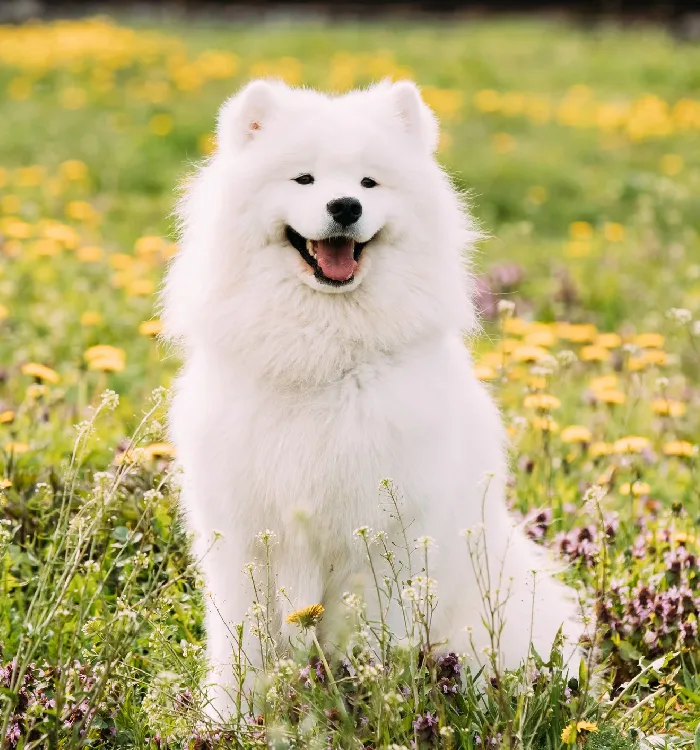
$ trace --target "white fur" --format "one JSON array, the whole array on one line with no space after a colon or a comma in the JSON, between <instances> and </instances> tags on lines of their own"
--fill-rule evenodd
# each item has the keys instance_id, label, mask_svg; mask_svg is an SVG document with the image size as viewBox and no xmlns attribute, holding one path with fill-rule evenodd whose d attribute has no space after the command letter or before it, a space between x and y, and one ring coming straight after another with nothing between
<instances>
[{"instance_id":1,"label":"white fur","mask_svg":"<svg viewBox=\"0 0 700 750\"><path fill-rule=\"evenodd\" d=\"M568 591L552 577L549 561L510 521L502 495L507 473L504 435L499 413L485 387L475 379L463 335L477 326L463 257L476 235L465 208L432 156L437 142L437 124L414 85L403 81L335 97L256 80L222 107L218 129L219 150L191 180L181 205L182 245L168 275L164 296L164 317L168 336L182 343L186 363L176 385L171 415L172 434L184 472L183 502L210 596L207 617L208 653L218 680L231 681L229 625L243 620L252 599L240 571L254 555L254 534L268 527L279 536L273 560L277 586L285 585L296 607L323 602L329 639L342 613L341 597L366 570L361 547L353 539L353 530L363 525L395 534L394 521L380 508L378 484L389 476L403 495L402 515L412 537L430 534L436 541L429 572L438 582L439 603L433 621L433 640L447 639L445 648L470 652L468 625L480 659L489 640L481 621L483 608L461 530L480 525L485 487L484 532L494 581L502 569L501 593L510 588L500 646L502 665L514 667L527 656L530 636L539 652L547 655L557 631L563 624L572 654L580 632ZM343 288L319 284L283 233L288 224L305 237L320 239L328 230L327 201L344 195L360 199L364 213L353 230L359 242L375 237L366 248L354 281ZM215 708L225 713L232 709L231 699L221 691ZM314 185L298 185L293 179L302 172L314 174ZM380 184L371 190L359 184L368 175ZM533 570L537 571L532 632ZM216 531L224 537L209 550ZM398 626L398 612L389 621Z\"/></svg>"}]
</instances>

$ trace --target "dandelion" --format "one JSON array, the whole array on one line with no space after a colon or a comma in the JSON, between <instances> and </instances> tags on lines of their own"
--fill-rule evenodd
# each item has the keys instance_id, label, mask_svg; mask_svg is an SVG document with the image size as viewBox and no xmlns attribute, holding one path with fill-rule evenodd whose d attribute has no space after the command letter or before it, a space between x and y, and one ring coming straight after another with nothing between
<instances>
[{"instance_id":1,"label":"dandelion","mask_svg":"<svg viewBox=\"0 0 700 750\"><path fill-rule=\"evenodd\" d=\"M562 430L560 437L563 443L576 443L587 444L591 442L592 436L591 431L586 427L578 425L570 425Z\"/></svg>"},{"instance_id":2,"label":"dandelion","mask_svg":"<svg viewBox=\"0 0 700 750\"><path fill-rule=\"evenodd\" d=\"M163 442L156 442L144 447L144 454L147 459L166 458L174 458L175 454L175 449L171 444Z\"/></svg>"},{"instance_id":3,"label":"dandelion","mask_svg":"<svg viewBox=\"0 0 700 750\"><path fill-rule=\"evenodd\" d=\"M7 442L4 447L7 452L14 455L20 455L29 452L29 444L22 442Z\"/></svg>"},{"instance_id":4,"label":"dandelion","mask_svg":"<svg viewBox=\"0 0 700 750\"><path fill-rule=\"evenodd\" d=\"M632 495L635 497L640 497L648 495L651 491L650 485L645 482L637 481L631 484L627 482L622 484L619 490L621 494L627 496Z\"/></svg>"},{"instance_id":5,"label":"dandelion","mask_svg":"<svg viewBox=\"0 0 700 750\"><path fill-rule=\"evenodd\" d=\"M9 424L13 422L15 418L15 412L11 410L7 410L0 412L0 424Z\"/></svg>"},{"instance_id":6,"label":"dandelion","mask_svg":"<svg viewBox=\"0 0 700 750\"><path fill-rule=\"evenodd\" d=\"M580 353L580 357L582 361L601 362L609 361L611 356L609 350L603 347L596 345L589 345L582 347Z\"/></svg>"},{"instance_id":7,"label":"dandelion","mask_svg":"<svg viewBox=\"0 0 700 750\"><path fill-rule=\"evenodd\" d=\"M550 432L554 433L559 431L559 425L555 420L548 416L536 417L532 420L532 425L534 429L544 432Z\"/></svg>"},{"instance_id":8,"label":"dandelion","mask_svg":"<svg viewBox=\"0 0 700 750\"><path fill-rule=\"evenodd\" d=\"M285 619L286 623L298 625L302 629L307 629L316 626L322 619L325 609L321 604L314 604L293 612L288 615Z\"/></svg>"},{"instance_id":9,"label":"dandelion","mask_svg":"<svg viewBox=\"0 0 700 750\"><path fill-rule=\"evenodd\" d=\"M521 345L514 348L512 352L512 356L516 362L536 362L548 356L547 350L539 346Z\"/></svg>"},{"instance_id":10,"label":"dandelion","mask_svg":"<svg viewBox=\"0 0 700 750\"><path fill-rule=\"evenodd\" d=\"M527 396L524 400L524 406L527 408L533 408L542 411L547 411L559 408L561 404L560 400L556 397L550 394L546 394L532 394Z\"/></svg>"},{"instance_id":11,"label":"dandelion","mask_svg":"<svg viewBox=\"0 0 700 750\"><path fill-rule=\"evenodd\" d=\"M146 336L154 337L158 335L162 332L163 328L162 322L158 319L152 319L154 320L145 321L140 324L138 330L141 335Z\"/></svg>"},{"instance_id":12,"label":"dandelion","mask_svg":"<svg viewBox=\"0 0 700 750\"><path fill-rule=\"evenodd\" d=\"M647 438L640 436L629 436L618 440L614 444L614 451L617 453L640 453L650 448L650 442Z\"/></svg>"},{"instance_id":13,"label":"dandelion","mask_svg":"<svg viewBox=\"0 0 700 750\"><path fill-rule=\"evenodd\" d=\"M484 364L476 364L473 371L475 377L479 380L483 381L487 381L494 380L497 376L497 371L492 367L488 365Z\"/></svg>"},{"instance_id":14,"label":"dandelion","mask_svg":"<svg viewBox=\"0 0 700 750\"><path fill-rule=\"evenodd\" d=\"M597 457L609 455L613 453L615 449L613 444L608 443L603 441L599 441L591 444L588 450L589 454L593 457Z\"/></svg>"},{"instance_id":15,"label":"dandelion","mask_svg":"<svg viewBox=\"0 0 700 750\"><path fill-rule=\"evenodd\" d=\"M601 333L594 339L594 345L608 349L614 349L619 348L622 344L622 339L620 335L616 333Z\"/></svg>"},{"instance_id":16,"label":"dandelion","mask_svg":"<svg viewBox=\"0 0 700 750\"><path fill-rule=\"evenodd\" d=\"M665 338L661 333L649 332L647 333L641 333L635 336L632 341L639 349L649 349L653 348L660 349L665 345Z\"/></svg>"},{"instance_id":17,"label":"dandelion","mask_svg":"<svg viewBox=\"0 0 700 750\"><path fill-rule=\"evenodd\" d=\"M671 441L664 444L662 448L663 453L668 456L691 457L697 453L696 446L686 441Z\"/></svg>"},{"instance_id":18,"label":"dandelion","mask_svg":"<svg viewBox=\"0 0 700 750\"><path fill-rule=\"evenodd\" d=\"M621 391L614 389L610 389L606 390L598 390L594 392L594 399L599 402L610 405L621 405L625 403L626 399L626 394Z\"/></svg>"},{"instance_id":19,"label":"dandelion","mask_svg":"<svg viewBox=\"0 0 700 750\"><path fill-rule=\"evenodd\" d=\"M679 417L684 415L686 412L686 406L683 402L663 398L652 400L651 407L653 412L658 415L663 416Z\"/></svg>"},{"instance_id":20,"label":"dandelion","mask_svg":"<svg viewBox=\"0 0 700 750\"><path fill-rule=\"evenodd\" d=\"M21 372L26 375L36 378L36 380L53 384L57 384L59 382L60 378L56 371L42 364L32 362L24 364L21 368Z\"/></svg>"}]
</instances>

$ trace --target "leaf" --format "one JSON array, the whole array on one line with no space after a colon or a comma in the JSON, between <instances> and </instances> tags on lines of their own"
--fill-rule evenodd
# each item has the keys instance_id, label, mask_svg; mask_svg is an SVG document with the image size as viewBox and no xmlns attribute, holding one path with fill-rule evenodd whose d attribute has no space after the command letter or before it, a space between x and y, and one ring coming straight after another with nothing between
<instances>
[{"instance_id":1,"label":"leaf","mask_svg":"<svg viewBox=\"0 0 700 750\"><path fill-rule=\"evenodd\" d=\"M624 660L629 661L637 661L642 658L642 654L638 651L627 641L621 641L619 648L620 654Z\"/></svg>"}]
</instances>

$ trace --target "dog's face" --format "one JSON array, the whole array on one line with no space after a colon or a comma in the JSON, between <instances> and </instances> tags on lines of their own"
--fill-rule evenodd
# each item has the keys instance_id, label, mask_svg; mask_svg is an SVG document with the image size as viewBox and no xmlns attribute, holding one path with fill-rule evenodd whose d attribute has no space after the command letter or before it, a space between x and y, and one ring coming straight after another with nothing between
<instances>
[{"instance_id":1,"label":"dog's face","mask_svg":"<svg viewBox=\"0 0 700 750\"><path fill-rule=\"evenodd\" d=\"M262 376L282 382L327 382L376 353L396 352L415 340L474 323L463 271L463 252L472 237L468 216L433 155L437 141L437 123L412 83L383 84L336 98L267 81L255 81L226 103L221 111L217 131L218 151L189 182L179 210L183 230L181 249L168 274L164 298L164 318L168 334L198 347L209 343L212 351L230 353Z\"/></svg>"},{"instance_id":2,"label":"dog's face","mask_svg":"<svg viewBox=\"0 0 700 750\"><path fill-rule=\"evenodd\" d=\"M280 84L256 81L223 106L219 121L220 161L240 193L242 182L246 185L245 205L237 209L251 214L250 230L258 235L259 252L269 255L252 260L263 272L273 257L279 271L322 293L346 293L354 291L373 270L377 255L386 255L382 248L399 236L421 233L415 215L430 204L425 195L432 181L424 175L437 169L432 156L438 134L434 119L412 83L389 85L335 99L310 91L292 90Z\"/></svg>"}]
</instances>

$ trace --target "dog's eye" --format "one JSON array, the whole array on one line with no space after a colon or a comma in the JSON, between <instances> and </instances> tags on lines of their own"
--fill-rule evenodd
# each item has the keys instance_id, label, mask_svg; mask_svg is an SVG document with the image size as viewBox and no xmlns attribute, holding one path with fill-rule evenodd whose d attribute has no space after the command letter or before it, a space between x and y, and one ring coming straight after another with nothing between
<instances>
[{"instance_id":1,"label":"dog's eye","mask_svg":"<svg viewBox=\"0 0 700 750\"><path fill-rule=\"evenodd\" d=\"M311 174L305 173L295 178L294 177L294 181L302 185L308 185L314 183L314 178Z\"/></svg>"},{"instance_id":2,"label":"dog's eye","mask_svg":"<svg viewBox=\"0 0 700 750\"><path fill-rule=\"evenodd\" d=\"M361 185L366 188L372 188L377 186L378 184L375 180L369 177L366 177L361 180Z\"/></svg>"}]
</instances>

